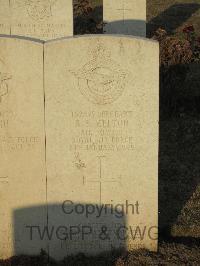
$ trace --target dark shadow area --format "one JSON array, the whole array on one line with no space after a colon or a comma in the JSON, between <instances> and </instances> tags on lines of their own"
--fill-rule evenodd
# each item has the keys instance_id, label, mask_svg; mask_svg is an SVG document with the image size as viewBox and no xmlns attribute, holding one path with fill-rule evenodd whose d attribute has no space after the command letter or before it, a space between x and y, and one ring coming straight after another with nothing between
<instances>
[{"instance_id":1,"label":"dark shadow area","mask_svg":"<svg viewBox=\"0 0 200 266\"><path fill-rule=\"evenodd\" d=\"M121 21L108 22L110 23L105 22L104 32L107 34L117 34L130 35L144 37L146 36L146 21L140 20L119 20Z\"/></svg>"},{"instance_id":2,"label":"dark shadow area","mask_svg":"<svg viewBox=\"0 0 200 266\"><path fill-rule=\"evenodd\" d=\"M191 249L192 248L199 247L200 245L200 238L188 237L170 237L168 233L166 235L162 235L160 238L160 242L164 242L170 244L180 244L184 245L189 248Z\"/></svg>"},{"instance_id":3,"label":"dark shadow area","mask_svg":"<svg viewBox=\"0 0 200 266\"><path fill-rule=\"evenodd\" d=\"M80 12L80 13L74 10L74 33L75 35L90 34L102 34L103 32L103 6L98 6L94 8L84 12Z\"/></svg>"},{"instance_id":4,"label":"dark shadow area","mask_svg":"<svg viewBox=\"0 0 200 266\"><path fill-rule=\"evenodd\" d=\"M190 18L200 7L200 4L192 3L187 3L183 4L176 4L171 6L163 12L161 13L156 17L150 20L147 24L147 37L151 37L154 32L159 28L163 28L170 34L174 33L174 31Z\"/></svg>"},{"instance_id":5,"label":"dark shadow area","mask_svg":"<svg viewBox=\"0 0 200 266\"><path fill-rule=\"evenodd\" d=\"M184 115L185 114L198 117L200 110L199 99L200 101L200 90L199 92L200 84L200 62L193 62L186 64L180 64L172 65L167 67L163 66L160 67L160 111L161 119L172 118L176 118L180 116L180 114Z\"/></svg>"},{"instance_id":6,"label":"dark shadow area","mask_svg":"<svg viewBox=\"0 0 200 266\"><path fill-rule=\"evenodd\" d=\"M200 135L200 125L199 121L200 115L199 103L200 95L198 88L200 72L200 64L195 63L183 65L180 64L168 67L161 67L160 72L160 126L159 157L159 218L160 238L166 240L172 233L172 225L177 225L179 229L173 231L173 235L194 235L198 237L200 233L197 228L193 234L191 228L200 225L200 212L198 206L199 197L194 195L200 182L200 168L199 164L200 156L200 147L199 143ZM190 199L190 203L187 207L187 204ZM179 238L180 242L184 238ZM198 79L194 80L196 76Z\"/></svg>"},{"instance_id":7,"label":"dark shadow area","mask_svg":"<svg viewBox=\"0 0 200 266\"><path fill-rule=\"evenodd\" d=\"M42 250L52 258L58 260L62 260L68 256L80 254L101 256L105 257L105 252L109 253L115 250L115 253L119 255L126 251L126 235L127 233L125 229L126 223L126 215L123 211L116 207L94 204L90 203L90 204L73 203L72 201L67 201L60 204L54 204L48 205L48 217L46 211L46 206L32 206L22 209L18 209L13 212L14 242L15 255L38 255Z\"/></svg>"},{"instance_id":8,"label":"dark shadow area","mask_svg":"<svg viewBox=\"0 0 200 266\"><path fill-rule=\"evenodd\" d=\"M199 160L200 146L198 145L200 136L200 128L199 124L200 110L199 104L200 98L199 86L200 88L200 66L198 58L198 49L194 47L194 42L187 48L181 47L181 37L176 35L175 39L171 39L171 43L169 46L169 40L161 38L160 47L161 64L160 71L160 108L159 171L159 224L160 232L159 237L163 240L171 239L171 241L191 241L193 235L198 239L200 232L198 228L200 224L200 212L198 209L199 196L195 194L200 183L200 173ZM167 34L172 34L181 26L200 8L199 4L193 3L189 4L175 4L150 21L147 26L148 37L151 37L160 26L169 32ZM194 62L179 63L186 58L190 52L193 52ZM182 51L182 55L177 48L180 44ZM177 236L184 236L179 238L172 238L172 235ZM187 42L182 39L182 43Z\"/></svg>"}]
</instances>

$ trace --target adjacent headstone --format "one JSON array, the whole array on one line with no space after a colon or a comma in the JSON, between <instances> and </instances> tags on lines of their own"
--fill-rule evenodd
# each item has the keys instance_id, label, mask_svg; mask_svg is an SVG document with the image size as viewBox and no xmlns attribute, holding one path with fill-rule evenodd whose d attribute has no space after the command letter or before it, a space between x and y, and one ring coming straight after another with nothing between
<instances>
[{"instance_id":1,"label":"adjacent headstone","mask_svg":"<svg viewBox=\"0 0 200 266\"><path fill-rule=\"evenodd\" d=\"M158 201L158 148L159 58L159 48L157 43L150 41L125 37L105 36L100 37L89 36L48 43L45 47L45 71L47 156L48 182L48 202L50 206L48 214L50 232L57 229L58 234L54 234L49 244L50 256L60 259L69 254L75 254L81 252L94 255L98 253L118 248L129 250L141 248L145 248L155 251L157 247Z\"/></svg>"},{"instance_id":2,"label":"adjacent headstone","mask_svg":"<svg viewBox=\"0 0 200 266\"><path fill-rule=\"evenodd\" d=\"M54 39L66 36L73 36L73 9L72 0L0 0L0 34L7 34L23 36L38 38L44 40Z\"/></svg>"},{"instance_id":3,"label":"adjacent headstone","mask_svg":"<svg viewBox=\"0 0 200 266\"><path fill-rule=\"evenodd\" d=\"M9 35L10 33L10 8L9 1L7 0L0 0L0 34L5 34Z\"/></svg>"},{"instance_id":4,"label":"adjacent headstone","mask_svg":"<svg viewBox=\"0 0 200 266\"><path fill-rule=\"evenodd\" d=\"M104 32L108 34L119 34L132 35L144 37L146 36L146 0L103 0L103 19L105 24L104 27Z\"/></svg>"},{"instance_id":5,"label":"adjacent headstone","mask_svg":"<svg viewBox=\"0 0 200 266\"><path fill-rule=\"evenodd\" d=\"M17 248L19 254L38 254L41 248L45 249L46 243L34 241L29 241L27 246L22 245L26 236L26 225L31 222L42 225L46 224L46 187L45 154L44 112L43 75L43 44L11 38L0 38L0 203L0 258L6 258L14 255ZM32 211L26 221L23 216L17 226L16 242L14 242L13 230L14 220L14 210L23 208L27 206L43 204L43 212L41 216L36 217Z\"/></svg>"}]
</instances>

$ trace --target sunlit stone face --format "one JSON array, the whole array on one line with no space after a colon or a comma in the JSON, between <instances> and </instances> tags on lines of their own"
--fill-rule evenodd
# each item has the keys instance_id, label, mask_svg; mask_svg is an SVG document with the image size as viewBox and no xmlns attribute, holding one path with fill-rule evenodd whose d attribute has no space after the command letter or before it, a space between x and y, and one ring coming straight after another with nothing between
<instances>
[{"instance_id":1,"label":"sunlit stone face","mask_svg":"<svg viewBox=\"0 0 200 266\"><path fill-rule=\"evenodd\" d=\"M57 228L61 225L65 225L64 231L65 239L60 241L55 235L49 245L49 251L52 257L62 259L67 254L85 253L94 255L115 248L128 249L147 248L154 251L158 248L155 235L157 230L157 202L158 124L158 104L159 48L156 43L149 41L127 37L109 36L102 35L71 38L61 41L47 43L45 47L45 58L46 113L47 135L46 142L47 148L46 159L48 171L48 205L58 202L57 206L49 207L48 219L50 228ZM86 209L92 211L91 215L83 215ZM118 217L114 215L113 208L117 207ZM138 236L141 229L143 237ZM124 209L127 202L128 212ZM97 209L104 212L97 213ZM85 239L84 232L88 233Z\"/></svg>"}]
</instances>

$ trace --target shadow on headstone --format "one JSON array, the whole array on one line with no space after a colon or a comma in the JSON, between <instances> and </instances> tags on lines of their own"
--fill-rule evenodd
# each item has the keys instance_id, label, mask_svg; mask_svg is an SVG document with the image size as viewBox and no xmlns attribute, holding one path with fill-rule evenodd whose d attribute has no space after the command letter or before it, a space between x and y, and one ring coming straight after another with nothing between
<instances>
[{"instance_id":1,"label":"shadow on headstone","mask_svg":"<svg viewBox=\"0 0 200 266\"><path fill-rule=\"evenodd\" d=\"M104 30L106 33L107 34L116 34L131 35L135 36L144 37L146 36L146 21L142 20L118 20L120 21L115 21L107 23L105 20L105 25Z\"/></svg>"},{"instance_id":2,"label":"shadow on headstone","mask_svg":"<svg viewBox=\"0 0 200 266\"><path fill-rule=\"evenodd\" d=\"M147 23L147 27L148 37L152 36L152 35L157 29L161 27L168 31L168 33L172 33L185 22L197 11L199 10L200 6L200 4L194 3L185 3L183 4L176 4L171 6L163 12L161 13L157 16L152 19Z\"/></svg>"},{"instance_id":3,"label":"shadow on headstone","mask_svg":"<svg viewBox=\"0 0 200 266\"><path fill-rule=\"evenodd\" d=\"M110 252L117 249L119 253L127 250L126 243L126 234L125 230L126 222L126 214L121 210L114 207L89 203L74 203L71 201L66 201L60 204L52 204L48 205L48 209L45 205L37 206L32 206L25 208L13 210L13 223L14 255L39 255L42 249L47 252L49 256L55 259L60 260L71 254L75 255L79 253L83 253L87 255L98 255L105 252Z\"/></svg>"}]
</instances>

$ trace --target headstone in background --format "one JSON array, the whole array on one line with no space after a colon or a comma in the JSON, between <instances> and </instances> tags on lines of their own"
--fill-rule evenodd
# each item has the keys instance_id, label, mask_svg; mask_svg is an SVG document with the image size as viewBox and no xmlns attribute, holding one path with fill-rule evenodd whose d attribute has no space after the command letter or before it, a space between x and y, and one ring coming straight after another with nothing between
<instances>
[{"instance_id":1,"label":"headstone in background","mask_svg":"<svg viewBox=\"0 0 200 266\"><path fill-rule=\"evenodd\" d=\"M108 34L119 34L132 35L136 36L145 37L146 35L146 0L103 0L103 19L105 24L104 28L104 32Z\"/></svg>"},{"instance_id":2,"label":"headstone in background","mask_svg":"<svg viewBox=\"0 0 200 266\"><path fill-rule=\"evenodd\" d=\"M75 254L81 252L88 254L95 254L121 247L130 250L140 248L145 248L156 251L157 247L158 201L158 151L159 73L159 48L156 42L128 37L105 36L99 37L86 37L74 38L45 44L45 69L47 160L48 178L48 205L50 206L48 216L50 228L59 228L59 237L54 234L49 244L50 256L60 259L69 254ZM102 214L98 213L102 208Z\"/></svg>"},{"instance_id":3,"label":"headstone in background","mask_svg":"<svg viewBox=\"0 0 200 266\"><path fill-rule=\"evenodd\" d=\"M46 224L47 217L45 204L46 200L45 144L44 121L43 71L43 44L11 38L5 38L1 37L0 40L0 258L6 258L15 255L16 246L18 249L18 254L38 254L41 248L45 249L46 243L29 240L29 245L22 249L21 244L26 236L26 226L29 222L41 225ZM28 206L43 204L43 212L41 216L36 216L34 212L30 213L27 221L23 216L19 225L15 244L13 233L14 218L13 214L15 209L20 209Z\"/></svg>"},{"instance_id":4,"label":"headstone in background","mask_svg":"<svg viewBox=\"0 0 200 266\"><path fill-rule=\"evenodd\" d=\"M7 34L23 36L36 38L44 40L54 39L66 36L73 36L73 9L72 0L39 0L35 1L31 0L0 0L1 5L0 6L0 34Z\"/></svg>"}]
</instances>

